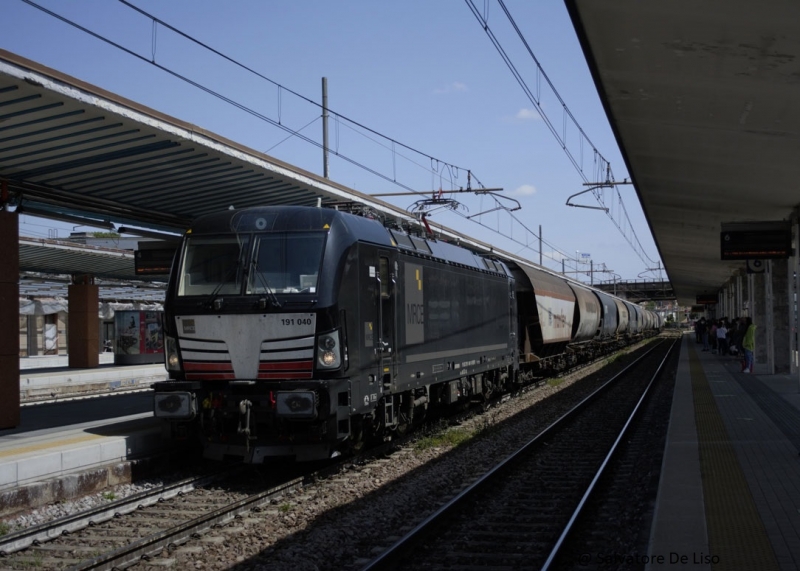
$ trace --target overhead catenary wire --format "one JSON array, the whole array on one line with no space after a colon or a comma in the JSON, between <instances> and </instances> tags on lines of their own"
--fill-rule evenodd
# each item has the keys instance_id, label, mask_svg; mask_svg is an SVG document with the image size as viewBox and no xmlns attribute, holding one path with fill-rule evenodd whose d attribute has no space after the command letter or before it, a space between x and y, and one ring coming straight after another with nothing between
<instances>
[{"instance_id":1,"label":"overhead catenary wire","mask_svg":"<svg viewBox=\"0 0 800 571\"><path fill-rule=\"evenodd\" d=\"M537 241L541 240L542 244L550 248L551 253L541 252L531 247L531 243L527 241L523 242L513 236L513 223L510 227L509 233L505 233L499 228L493 228L485 224L480 220L457 211L452 211L465 219L497 233L517 244L522 245L521 251L526 249L541 255L554 263L558 264L568 260L570 264L575 263L576 270L581 260L566 253L557 246L545 239L526 226L518 217L508 210L503 208L511 219L522 227L527 236L533 236ZM611 270L606 269L605 263L598 263L598 267L603 269L595 269L594 272L612 273ZM496 197L492 196L496 203L498 202ZM582 272L589 276L590 272Z\"/></svg>"},{"instance_id":2,"label":"overhead catenary wire","mask_svg":"<svg viewBox=\"0 0 800 571\"><path fill-rule=\"evenodd\" d=\"M321 104L301 94L286 87L246 65L173 26L126 0L118 0L118 2L128 7L186 39L200 46L223 59L248 72L276 86L280 89L322 110ZM330 113L366 131L389 141L393 144L428 158L435 158L426 153L396 140L350 118L329 109ZM445 161L440 161L448 165Z\"/></svg>"},{"instance_id":3,"label":"overhead catenary wire","mask_svg":"<svg viewBox=\"0 0 800 571\"><path fill-rule=\"evenodd\" d=\"M534 106L547 127L556 138L572 164L584 181L589 181L582 168L567 147L564 140L542 108L540 102L540 97L535 96L505 50L485 19L480 13L472 0L465 0L468 6L479 22L490 40L519 85L529 100ZM552 90L556 90L546 77L542 68L534 56L534 60L540 73L545 76ZM606 163L608 162L599 153L595 148L596 155ZM560 97L558 97L563 109L567 110L566 105Z\"/></svg>"},{"instance_id":4,"label":"overhead catenary wire","mask_svg":"<svg viewBox=\"0 0 800 571\"><path fill-rule=\"evenodd\" d=\"M33 7L85 33L157 68L188 84L280 129L293 134L311 145L322 148L322 144L241 103L236 101L165 66L150 60L143 56L110 39L87 28L30 0L21 0ZM391 178L341 153L336 153L339 158L369 173L410 191L415 190L399 182L391 180Z\"/></svg>"},{"instance_id":5,"label":"overhead catenary wire","mask_svg":"<svg viewBox=\"0 0 800 571\"><path fill-rule=\"evenodd\" d=\"M322 144L300 133L316 120L316 118L297 131L282 123L282 96L285 92L321 109L320 104L280 84L173 26L137 7L127 0L117 0L123 5L152 20L151 52L149 58L40 5L32 0L21 0L27 4L107 44L159 69L184 82L290 134L289 138L294 137L322 149ZM276 86L278 94L278 120L273 119L182 74L156 61L158 32L159 25L194 43L237 66ZM425 194L398 181L395 161L398 156L424 170L429 170L434 179L438 176L441 182L447 180L454 184L460 170L467 170L479 189L484 186L476 176L467 169L439 159L385 135L358 122L331 111L335 118L337 127L335 156L371 174L416 194ZM339 152L339 124L389 150L392 154L392 172L389 176ZM427 158L432 166L428 169L405 154L397 151L398 147ZM500 234L505 235L477 221L466 218ZM384 144L367 134L388 141ZM287 138L279 142L276 146L287 140ZM351 126L359 127L359 131ZM519 220L512 216L520 224Z\"/></svg>"},{"instance_id":6,"label":"overhead catenary wire","mask_svg":"<svg viewBox=\"0 0 800 571\"><path fill-rule=\"evenodd\" d=\"M610 164L603 156L588 137L545 72L503 0L497 1L535 65L537 72L537 90L536 94L531 90L494 33L488 24L488 12L489 0L485 0L483 14L478 9L473 0L465 0L467 5L485 32L529 100L534 106L545 124L557 140L570 161L585 183L589 182L583 167L569 149L566 142L567 119L569 118L578 131L580 153L582 158L584 140L593 150L594 181L604 181L591 191L595 198L604 208L608 216L635 252L644 263L655 263L645 251L634 229L626 210L622 208L624 219L633 237L633 241L612 214L605 206L602 192L599 187L615 187ZM541 105L541 97L538 78L543 78L560 105L563 113L563 135L560 135ZM622 197L616 190L621 202Z\"/></svg>"}]
</instances>

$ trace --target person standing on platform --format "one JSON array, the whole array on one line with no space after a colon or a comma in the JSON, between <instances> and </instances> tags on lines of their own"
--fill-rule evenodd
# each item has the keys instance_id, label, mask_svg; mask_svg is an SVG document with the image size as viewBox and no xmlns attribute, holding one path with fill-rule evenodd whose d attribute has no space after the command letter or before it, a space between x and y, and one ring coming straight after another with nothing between
<instances>
[{"instance_id":1,"label":"person standing on platform","mask_svg":"<svg viewBox=\"0 0 800 571\"><path fill-rule=\"evenodd\" d=\"M701 318L698 325L698 330L702 340L703 346L703 352L709 351L708 332L708 327L705 318Z\"/></svg>"},{"instance_id":2,"label":"person standing on platform","mask_svg":"<svg viewBox=\"0 0 800 571\"><path fill-rule=\"evenodd\" d=\"M732 320L729 330L729 344L728 348L729 354L735 357L739 357L743 355L741 344L744 332L743 327L743 319L738 317L737 317Z\"/></svg>"},{"instance_id":3,"label":"person standing on platform","mask_svg":"<svg viewBox=\"0 0 800 571\"><path fill-rule=\"evenodd\" d=\"M745 320L745 333L742 342L742 347L744 351L745 357L744 367L742 371L744 373L752 373L754 366L755 333L756 327L753 323L752 318L748 317Z\"/></svg>"},{"instance_id":4,"label":"person standing on platform","mask_svg":"<svg viewBox=\"0 0 800 571\"><path fill-rule=\"evenodd\" d=\"M728 331L726 325L725 319L723 317L720 321L718 326L716 330L717 342L717 350L719 355L723 356L727 354L728 343L727 340L727 335Z\"/></svg>"},{"instance_id":5,"label":"person standing on platform","mask_svg":"<svg viewBox=\"0 0 800 571\"><path fill-rule=\"evenodd\" d=\"M709 328L709 339L711 346L711 350L712 354L717 354L717 333L716 335L717 327L717 320L711 320Z\"/></svg>"}]
</instances>

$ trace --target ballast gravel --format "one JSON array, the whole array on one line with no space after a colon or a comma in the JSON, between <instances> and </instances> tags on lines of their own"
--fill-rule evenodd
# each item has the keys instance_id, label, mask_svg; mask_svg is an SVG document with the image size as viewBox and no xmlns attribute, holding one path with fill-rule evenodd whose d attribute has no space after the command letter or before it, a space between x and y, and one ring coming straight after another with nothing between
<instances>
[{"instance_id":1,"label":"ballast gravel","mask_svg":"<svg viewBox=\"0 0 800 571\"><path fill-rule=\"evenodd\" d=\"M459 445L441 443L425 447L422 442L405 446L389 456L364 463L350 463L338 474L317 481L225 526L213 529L200 538L162 552L161 556L140 563L128 569L221 569L270 571L341 570L358 569L432 513L472 481L556 419L578 396L589 392L622 367L618 361L600 370L601 364L585 368L556 382L542 385L449 429L473 436ZM79 500L50 505L0 522L0 530L12 531L42 523L161 485L163 480L153 479L119 486ZM575 384L585 377L587 382Z\"/></svg>"}]
</instances>

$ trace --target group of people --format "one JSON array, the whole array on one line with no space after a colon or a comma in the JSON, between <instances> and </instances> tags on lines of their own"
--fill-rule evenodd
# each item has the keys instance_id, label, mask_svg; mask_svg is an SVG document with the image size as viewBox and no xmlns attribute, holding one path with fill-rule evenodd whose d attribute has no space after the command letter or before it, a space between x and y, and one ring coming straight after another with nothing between
<instances>
[{"instance_id":1,"label":"group of people","mask_svg":"<svg viewBox=\"0 0 800 571\"><path fill-rule=\"evenodd\" d=\"M714 354L725 355L731 355L741 359L742 373L752 373L754 365L755 333L756 328L750 317L736 318L729 322L728 318L724 318L706 321L705 317L698 320L695 325L696 342L703 345L702 351L710 351Z\"/></svg>"}]
</instances>

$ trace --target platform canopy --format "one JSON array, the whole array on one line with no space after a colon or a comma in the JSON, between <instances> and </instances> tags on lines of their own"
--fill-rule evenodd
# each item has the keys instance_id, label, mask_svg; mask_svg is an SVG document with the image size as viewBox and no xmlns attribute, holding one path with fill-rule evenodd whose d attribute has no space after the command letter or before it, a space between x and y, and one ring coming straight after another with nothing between
<instances>
[{"instance_id":1,"label":"platform canopy","mask_svg":"<svg viewBox=\"0 0 800 571\"><path fill-rule=\"evenodd\" d=\"M800 202L800 104L800 3L781 0L728 0L649 2L638 0L565 0L570 14L668 275L681 304L693 304L699 294L715 294L729 277L746 267L747 261L722 261L720 253L721 225L733 222L790 220Z\"/></svg>"},{"instance_id":2,"label":"platform canopy","mask_svg":"<svg viewBox=\"0 0 800 571\"><path fill-rule=\"evenodd\" d=\"M21 213L124 232L127 226L145 236L154 231L175 239L198 217L233 206L237 208L260 205L353 205L379 218L404 226L421 228L419 221L405 210L279 160L9 52L0 49L0 184L6 199ZM59 273L66 268L76 272L118 279L142 279L133 275L133 254L92 255L90 250L50 241L23 240L20 245L20 270ZM445 238L457 240L479 252L492 252L492 246L439 225L435 230Z\"/></svg>"},{"instance_id":3,"label":"platform canopy","mask_svg":"<svg viewBox=\"0 0 800 571\"><path fill-rule=\"evenodd\" d=\"M404 210L211 133L6 51L0 49L0 180L5 181L13 201L20 205L22 213L43 216L77 217L73 222L99 226L128 225L181 233L198 216L234 205L238 208L256 205L313 205L355 201L368 206L380 216L415 224L414 219Z\"/></svg>"}]
</instances>

